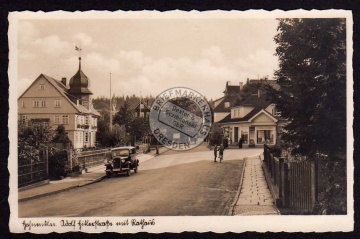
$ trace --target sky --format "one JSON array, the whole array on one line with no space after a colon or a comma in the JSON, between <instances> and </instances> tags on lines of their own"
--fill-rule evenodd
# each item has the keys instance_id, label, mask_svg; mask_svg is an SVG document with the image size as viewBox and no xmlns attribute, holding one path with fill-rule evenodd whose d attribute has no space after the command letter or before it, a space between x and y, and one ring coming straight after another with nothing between
<instances>
[{"instance_id":1,"label":"sky","mask_svg":"<svg viewBox=\"0 0 360 239\"><path fill-rule=\"evenodd\" d=\"M168 19L158 18L138 18L84 19L19 19L17 28L18 70L18 95L22 94L31 83L42 73L60 80L63 76L69 80L77 72L79 52L75 50L75 46L81 47L82 69L90 80L90 90L94 93L93 97L109 96L110 72L112 81L112 92L118 96L135 94L145 96L149 95L156 96L166 89L177 86L188 87L211 99L222 97L226 82L230 81L232 85L237 85L241 82L245 83L247 78L254 79L265 76L273 77L274 72L278 67L278 60L275 54L276 45L273 39L277 32L277 20L270 18L263 19L229 18L189 18L185 17Z\"/></svg>"}]
</instances>

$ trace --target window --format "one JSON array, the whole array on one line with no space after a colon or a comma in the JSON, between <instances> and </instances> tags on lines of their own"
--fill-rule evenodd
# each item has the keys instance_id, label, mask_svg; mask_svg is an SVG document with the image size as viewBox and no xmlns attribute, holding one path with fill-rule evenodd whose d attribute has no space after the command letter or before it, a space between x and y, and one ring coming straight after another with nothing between
<instances>
[{"instance_id":1,"label":"window","mask_svg":"<svg viewBox=\"0 0 360 239\"><path fill-rule=\"evenodd\" d=\"M63 122L63 124L69 124L69 116L68 115L64 115L62 116Z\"/></svg>"},{"instance_id":2,"label":"window","mask_svg":"<svg viewBox=\"0 0 360 239\"><path fill-rule=\"evenodd\" d=\"M78 133L80 132L75 132L75 142L78 143L79 142L79 138Z\"/></svg>"},{"instance_id":3,"label":"window","mask_svg":"<svg viewBox=\"0 0 360 239\"><path fill-rule=\"evenodd\" d=\"M26 124L27 120L27 115L20 115L20 120L22 124Z\"/></svg>"},{"instance_id":4,"label":"window","mask_svg":"<svg viewBox=\"0 0 360 239\"><path fill-rule=\"evenodd\" d=\"M46 106L46 100L34 100L33 103L33 107L36 108L45 108Z\"/></svg>"},{"instance_id":5,"label":"window","mask_svg":"<svg viewBox=\"0 0 360 239\"><path fill-rule=\"evenodd\" d=\"M85 124L87 125L89 123L88 120L88 116L85 116Z\"/></svg>"},{"instance_id":6,"label":"window","mask_svg":"<svg viewBox=\"0 0 360 239\"><path fill-rule=\"evenodd\" d=\"M61 107L61 100L54 100L54 107L59 108Z\"/></svg>"},{"instance_id":7,"label":"window","mask_svg":"<svg viewBox=\"0 0 360 239\"><path fill-rule=\"evenodd\" d=\"M45 84L40 84L39 87L40 90L45 90Z\"/></svg>"},{"instance_id":8,"label":"window","mask_svg":"<svg viewBox=\"0 0 360 239\"><path fill-rule=\"evenodd\" d=\"M224 104L225 108L229 108L230 106L230 102L225 102Z\"/></svg>"},{"instance_id":9,"label":"window","mask_svg":"<svg viewBox=\"0 0 360 239\"><path fill-rule=\"evenodd\" d=\"M87 132L85 132L85 142L88 142L89 138L89 133Z\"/></svg>"},{"instance_id":10,"label":"window","mask_svg":"<svg viewBox=\"0 0 360 239\"><path fill-rule=\"evenodd\" d=\"M21 105L22 109L23 108L27 107L25 105L25 100L22 100Z\"/></svg>"},{"instance_id":11,"label":"window","mask_svg":"<svg viewBox=\"0 0 360 239\"><path fill-rule=\"evenodd\" d=\"M34 108L38 108L40 104L41 103L37 100L34 100L33 102L33 106Z\"/></svg>"},{"instance_id":12,"label":"window","mask_svg":"<svg viewBox=\"0 0 360 239\"><path fill-rule=\"evenodd\" d=\"M280 116L281 114L281 112L277 110L276 106L273 110L273 115L276 116Z\"/></svg>"},{"instance_id":13,"label":"window","mask_svg":"<svg viewBox=\"0 0 360 239\"><path fill-rule=\"evenodd\" d=\"M60 115L54 115L54 124L60 124Z\"/></svg>"},{"instance_id":14,"label":"window","mask_svg":"<svg viewBox=\"0 0 360 239\"><path fill-rule=\"evenodd\" d=\"M76 124L81 124L81 118L80 117L82 116L76 116Z\"/></svg>"},{"instance_id":15,"label":"window","mask_svg":"<svg viewBox=\"0 0 360 239\"><path fill-rule=\"evenodd\" d=\"M271 130L258 130L257 133L257 142L258 144L273 143L273 140L274 138Z\"/></svg>"},{"instance_id":16,"label":"window","mask_svg":"<svg viewBox=\"0 0 360 239\"><path fill-rule=\"evenodd\" d=\"M49 125L49 123L50 119L48 118L37 118L35 119L31 119L31 124L35 126L40 126L45 127Z\"/></svg>"}]
</instances>

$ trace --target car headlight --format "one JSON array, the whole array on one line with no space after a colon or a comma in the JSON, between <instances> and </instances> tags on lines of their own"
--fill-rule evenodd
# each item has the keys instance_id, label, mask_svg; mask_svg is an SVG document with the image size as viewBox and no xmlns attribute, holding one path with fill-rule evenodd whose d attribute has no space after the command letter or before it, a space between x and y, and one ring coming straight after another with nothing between
<instances>
[{"instance_id":1,"label":"car headlight","mask_svg":"<svg viewBox=\"0 0 360 239\"><path fill-rule=\"evenodd\" d=\"M125 159L123 159L122 158L121 163L125 163Z\"/></svg>"}]
</instances>

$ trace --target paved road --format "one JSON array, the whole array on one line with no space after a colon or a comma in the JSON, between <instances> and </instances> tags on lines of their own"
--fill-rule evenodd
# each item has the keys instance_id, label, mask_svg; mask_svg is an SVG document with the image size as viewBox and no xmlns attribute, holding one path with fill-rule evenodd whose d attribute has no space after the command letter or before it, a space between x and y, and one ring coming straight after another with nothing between
<instances>
[{"instance_id":1,"label":"paved road","mask_svg":"<svg viewBox=\"0 0 360 239\"><path fill-rule=\"evenodd\" d=\"M259 155L262 149L232 150L225 150L225 159L222 164L213 162L213 152L204 147L202 151L198 149L191 152L169 153L147 160L142 163L138 174L133 174L129 177L122 175L110 178L94 184L34 200L19 203L19 217L68 216L80 217L85 216L161 216L170 215L174 216L187 215L225 215L229 210L238 189L244 157Z\"/></svg>"}]
</instances>

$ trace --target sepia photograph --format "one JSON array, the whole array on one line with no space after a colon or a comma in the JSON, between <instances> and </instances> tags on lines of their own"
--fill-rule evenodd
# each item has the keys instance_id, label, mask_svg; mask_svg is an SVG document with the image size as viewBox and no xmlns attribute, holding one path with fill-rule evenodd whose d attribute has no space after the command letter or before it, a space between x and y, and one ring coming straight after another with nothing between
<instances>
[{"instance_id":1,"label":"sepia photograph","mask_svg":"<svg viewBox=\"0 0 360 239\"><path fill-rule=\"evenodd\" d=\"M10 176L10 231L20 233L44 233L77 231L101 233L172 232L195 231L202 232L289 231L353 231L353 130L352 11L338 10L308 11L252 11L180 11L158 12L154 11L114 12L13 12L9 14L9 106L10 155L8 160Z\"/></svg>"}]
</instances>

